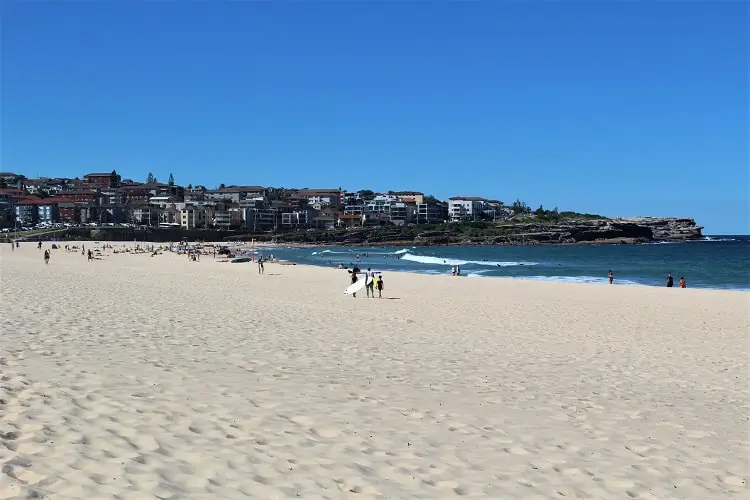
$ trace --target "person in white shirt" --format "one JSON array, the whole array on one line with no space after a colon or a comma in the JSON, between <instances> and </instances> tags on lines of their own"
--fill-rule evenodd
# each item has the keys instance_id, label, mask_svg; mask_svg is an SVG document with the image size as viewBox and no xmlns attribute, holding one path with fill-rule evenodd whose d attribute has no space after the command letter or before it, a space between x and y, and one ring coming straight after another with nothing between
<instances>
[{"instance_id":1,"label":"person in white shirt","mask_svg":"<svg viewBox=\"0 0 750 500\"><path fill-rule=\"evenodd\" d=\"M375 273L370 270L369 266L365 274L365 285L366 293L368 298L370 297L375 298L374 288L375 278Z\"/></svg>"}]
</instances>

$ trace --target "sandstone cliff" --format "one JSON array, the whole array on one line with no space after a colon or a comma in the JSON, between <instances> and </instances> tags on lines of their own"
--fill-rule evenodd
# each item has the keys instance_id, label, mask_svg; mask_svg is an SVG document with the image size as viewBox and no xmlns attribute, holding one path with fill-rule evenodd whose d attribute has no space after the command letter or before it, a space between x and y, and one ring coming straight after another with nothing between
<instances>
[{"instance_id":1,"label":"sandstone cliff","mask_svg":"<svg viewBox=\"0 0 750 500\"><path fill-rule=\"evenodd\" d=\"M587 217L550 220L531 217L497 223L487 222L464 224L446 224L429 228L412 226L352 229L347 231L317 231L276 235L278 242L346 244L395 244L440 245L463 244L497 244L501 245L601 243L621 244L657 242L661 241L672 242L703 239L700 228L693 219L681 218L644 218L614 219Z\"/></svg>"},{"instance_id":2,"label":"sandstone cliff","mask_svg":"<svg viewBox=\"0 0 750 500\"><path fill-rule=\"evenodd\" d=\"M467 244L486 245L563 244L621 244L666 241L671 242L703 239L700 228L693 219L681 218L645 218L611 219L596 216L550 217L525 216L501 222L482 222L459 224L444 224L432 226L392 226L357 228L346 230L311 230L276 234L264 233L251 235L243 231L188 230L151 228L147 230L128 228L71 228L58 234L37 237L78 240L85 239L123 241L179 241L183 239L207 241L249 239L260 241L275 241L279 243L325 245L371 244L408 245L450 245Z\"/></svg>"}]
</instances>

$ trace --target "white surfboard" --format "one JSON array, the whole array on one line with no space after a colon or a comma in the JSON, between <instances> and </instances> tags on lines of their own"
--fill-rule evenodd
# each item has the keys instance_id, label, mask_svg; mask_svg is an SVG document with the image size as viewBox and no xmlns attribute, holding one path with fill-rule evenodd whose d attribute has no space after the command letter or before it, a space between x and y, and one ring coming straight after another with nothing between
<instances>
[{"instance_id":1,"label":"white surfboard","mask_svg":"<svg viewBox=\"0 0 750 500\"><path fill-rule=\"evenodd\" d=\"M344 292L345 295L351 295L360 291L364 288L366 284L365 279L359 279L358 281L350 285Z\"/></svg>"}]
</instances>

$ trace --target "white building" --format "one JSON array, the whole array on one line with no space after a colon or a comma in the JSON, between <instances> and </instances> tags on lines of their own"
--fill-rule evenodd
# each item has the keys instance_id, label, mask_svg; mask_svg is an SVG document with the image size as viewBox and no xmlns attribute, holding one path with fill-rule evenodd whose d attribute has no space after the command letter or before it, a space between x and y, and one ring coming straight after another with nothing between
<instances>
[{"instance_id":1,"label":"white building","mask_svg":"<svg viewBox=\"0 0 750 500\"><path fill-rule=\"evenodd\" d=\"M206 217L205 209L198 206L185 206L180 212L180 226L184 229L192 229L205 227Z\"/></svg>"},{"instance_id":2,"label":"white building","mask_svg":"<svg viewBox=\"0 0 750 500\"><path fill-rule=\"evenodd\" d=\"M486 200L476 197L454 197L449 199L448 204L448 213L449 217L452 222L479 220L483 215L483 211Z\"/></svg>"}]
</instances>

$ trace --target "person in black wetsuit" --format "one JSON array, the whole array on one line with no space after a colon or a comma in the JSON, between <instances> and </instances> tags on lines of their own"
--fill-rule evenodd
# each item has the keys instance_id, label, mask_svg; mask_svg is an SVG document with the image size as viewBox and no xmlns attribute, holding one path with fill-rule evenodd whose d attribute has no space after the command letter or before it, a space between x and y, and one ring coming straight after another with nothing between
<instances>
[{"instance_id":1,"label":"person in black wetsuit","mask_svg":"<svg viewBox=\"0 0 750 500\"><path fill-rule=\"evenodd\" d=\"M358 279L358 278L357 274L361 271L360 270L356 265L349 271L351 274L351 284L357 283ZM355 293L351 295L356 298L356 293Z\"/></svg>"},{"instance_id":2,"label":"person in black wetsuit","mask_svg":"<svg viewBox=\"0 0 750 500\"><path fill-rule=\"evenodd\" d=\"M673 283L674 281L672 276L670 272L668 275L666 279L666 286L669 287L673 287Z\"/></svg>"}]
</instances>

